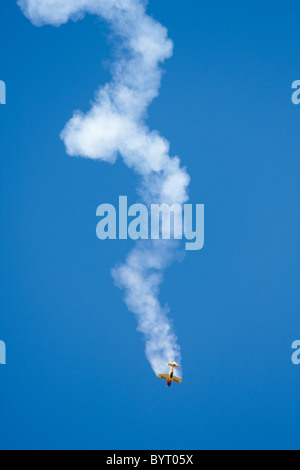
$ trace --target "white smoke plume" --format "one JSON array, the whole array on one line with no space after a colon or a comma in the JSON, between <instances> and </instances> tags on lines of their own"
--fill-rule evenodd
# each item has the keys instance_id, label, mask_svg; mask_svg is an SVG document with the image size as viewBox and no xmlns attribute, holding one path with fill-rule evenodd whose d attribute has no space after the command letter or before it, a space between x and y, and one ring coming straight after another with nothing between
<instances>
[{"instance_id":1,"label":"white smoke plume","mask_svg":"<svg viewBox=\"0 0 300 470\"><path fill-rule=\"evenodd\" d=\"M90 110L85 114L77 110L60 135L70 156L79 156L114 163L120 154L125 164L141 176L142 181L140 191L145 201L170 204L177 203L182 204L187 201L188 174L180 165L180 161L177 157L171 158L169 154L169 142L155 131L150 131L145 122L149 105L158 94L161 82L162 71L159 65L172 55L174 45L167 35L167 30L146 13L146 1L140 0L18 0L19 5L26 16L37 26L48 24L59 26L69 21L82 18L87 13L100 16L108 22L113 32L121 41L120 50L112 70L112 81L98 90ZM159 304L158 295L163 271L174 255L174 242L159 241L155 242L140 242L129 256L124 264L114 269L113 274L116 283L125 290L125 300L130 310L135 313L138 319L138 329L145 334L146 341L146 354L155 373L164 372L169 361L180 360L180 349L167 316L168 311Z\"/></svg>"}]
</instances>

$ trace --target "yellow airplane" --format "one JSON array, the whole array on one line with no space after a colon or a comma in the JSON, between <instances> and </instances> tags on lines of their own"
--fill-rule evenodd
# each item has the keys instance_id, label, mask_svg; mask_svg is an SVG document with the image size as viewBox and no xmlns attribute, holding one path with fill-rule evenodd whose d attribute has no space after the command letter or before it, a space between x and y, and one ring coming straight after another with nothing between
<instances>
[{"instance_id":1,"label":"yellow airplane","mask_svg":"<svg viewBox=\"0 0 300 470\"><path fill-rule=\"evenodd\" d=\"M167 381L167 386L170 387L172 383L172 382L177 383L182 383L182 379L178 378L179 377L174 376L174 368L179 367L179 365L175 362L171 363L168 363L168 364L171 368L170 373L168 374L159 374L158 377L159 378L165 381Z\"/></svg>"}]
</instances>

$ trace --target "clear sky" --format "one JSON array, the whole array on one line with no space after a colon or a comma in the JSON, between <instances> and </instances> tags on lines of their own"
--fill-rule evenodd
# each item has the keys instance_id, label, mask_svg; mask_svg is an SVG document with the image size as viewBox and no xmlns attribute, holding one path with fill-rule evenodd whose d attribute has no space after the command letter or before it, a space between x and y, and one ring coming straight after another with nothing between
<instances>
[{"instance_id":1,"label":"clear sky","mask_svg":"<svg viewBox=\"0 0 300 470\"><path fill-rule=\"evenodd\" d=\"M77 108L86 111L97 87L110 79L109 66L112 58L108 28L94 16L56 28L49 26L37 29L23 15L14 0L2 0L0 9L1 77L7 84L7 106L0 106L0 226L0 337L7 345L7 366L0 366L0 449L78 448L117 449L300 449L300 368L291 363L291 343L300 338L299 248L300 152L299 135L300 108L291 103L291 83L300 77L300 55L299 2L224 1L209 2L169 0L150 0L148 11L167 27L175 45L174 55L166 64L160 97L150 106L148 124L170 140L172 155L178 154L191 176L190 203L205 203L205 249L187 253L184 260L167 269L159 298L171 308L170 314L182 349L183 365L183 385L169 388L155 376L145 357L143 337L136 331L136 320L123 303L122 292L115 287L109 271L132 249L133 241L101 241L96 238L96 207L104 202L117 203L118 196L126 194L135 203L138 178L120 161L115 165L68 157L58 135Z\"/></svg>"}]
</instances>

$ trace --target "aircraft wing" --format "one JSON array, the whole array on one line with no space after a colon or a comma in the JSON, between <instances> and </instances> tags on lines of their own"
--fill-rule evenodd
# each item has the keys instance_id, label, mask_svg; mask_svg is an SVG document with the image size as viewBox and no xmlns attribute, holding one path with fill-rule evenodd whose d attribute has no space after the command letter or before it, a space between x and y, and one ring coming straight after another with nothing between
<instances>
[{"instance_id":1,"label":"aircraft wing","mask_svg":"<svg viewBox=\"0 0 300 470\"><path fill-rule=\"evenodd\" d=\"M177 377L173 376L172 381L176 383L182 383L182 379L181 379Z\"/></svg>"},{"instance_id":2,"label":"aircraft wing","mask_svg":"<svg viewBox=\"0 0 300 470\"><path fill-rule=\"evenodd\" d=\"M169 375L167 374L159 374L158 377L159 378L164 380L167 381L169 380Z\"/></svg>"}]
</instances>

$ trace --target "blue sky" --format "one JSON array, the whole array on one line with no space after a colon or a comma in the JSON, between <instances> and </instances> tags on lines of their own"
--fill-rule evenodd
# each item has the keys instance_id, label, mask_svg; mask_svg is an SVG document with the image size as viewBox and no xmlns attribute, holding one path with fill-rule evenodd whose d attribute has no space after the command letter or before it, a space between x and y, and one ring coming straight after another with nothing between
<instances>
[{"instance_id":1,"label":"blue sky","mask_svg":"<svg viewBox=\"0 0 300 470\"><path fill-rule=\"evenodd\" d=\"M259 2L189 2L189 6L177 0L150 0L148 11L167 27L175 45L174 56L166 64L160 97L150 106L148 124L170 140L172 154L179 154L191 177L190 202L205 204L205 246L202 251L187 253L184 260L167 269L160 295L162 303L168 303L182 350L184 378L182 386L168 388L155 377L144 355L144 340L136 330L136 320L123 303L122 292L115 287L109 271L132 249L133 241L101 241L96 238L96 207L103 202L116 203L119 195L125 194L135 203L138 178L120 161L115 165L68 157L58 135L76 108L86 111L97 87L110 79L109 66L112 59L108 28L94 16L65 26L36 28L24 17L14 1L2 0L0 20L1 61L0 77L7 85L7 106L0 106L0 193L1 236L0 241L0 338L7 344L7 365L0 368L1 400L0 447L4 449L74 448L121 449L299 449L299 403L300 369L291 363L291 343L300 338L299 317L299 233L300 161L299 126L300 108L291 103L291 83L300 78L299 39L299 2L272 2L272 8Z\"/></svg>"}]
</instances>

